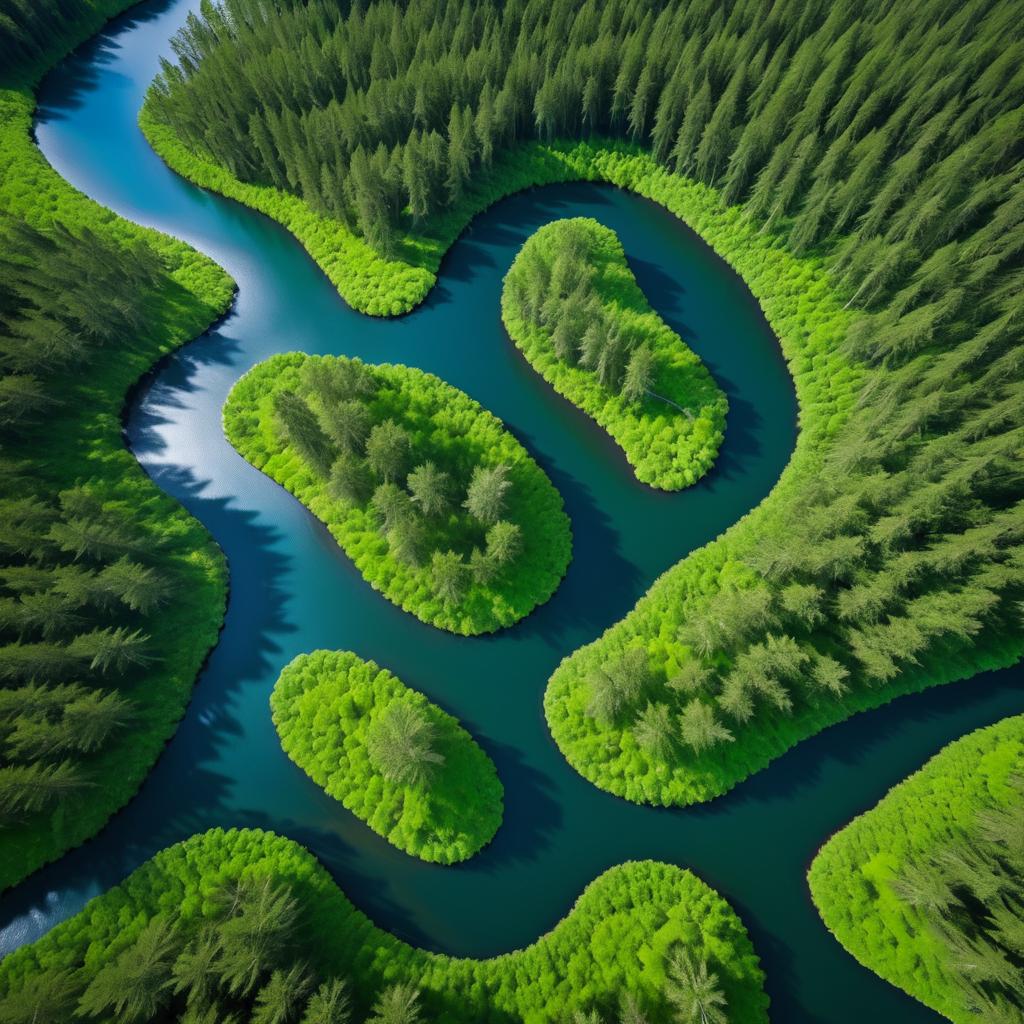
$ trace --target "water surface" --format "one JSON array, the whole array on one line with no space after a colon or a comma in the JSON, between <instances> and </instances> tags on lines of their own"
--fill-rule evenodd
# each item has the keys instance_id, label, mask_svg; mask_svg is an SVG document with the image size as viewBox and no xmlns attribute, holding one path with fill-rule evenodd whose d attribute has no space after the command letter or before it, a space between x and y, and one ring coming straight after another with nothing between
<instances>
[{"instance_id":1,"label":"water surface","mask_svg":"<svg viewBox=\"0 0 1024 1024\"><path fill-rule=\"evenodd\" d=\"M294 240L269 220L174 177L150 151L134 120L168 40L198 0L145 2L61 65L44 83L37 134L46 157L78 188L127 217L185 239L223 264L239 284L238 301L226 321L170 359L129 411L128 441L148 473L206 524L229 557L232 590L224 633L197 685L187 716L137 798L96 837L5 896L0 913L0 951L31 941L168 844L214 826L259 826L293 838L313 851L357 905L383 927L431 949L482 957L527 944L563 917L587 882L615 863L649 857L691 868L730 901L751 931L768 976L775 1021L931 1023L939 1018L855 963L823 929L806 893L805 870L821 842L952 738L1024 708L1021 670L1011 670L911 697L824 732L728 795L702 807L675 812L635 806L598 791L569 768L550 739L542 715L543 688L557 662L624 615L661 571L726 528L766 496L792 452L796 430L795 394L774 338L742 282L685 227L652 203L596 185L552 186L509 198L478 218L444 263L439 283L422 309L397 321L376 320L351 312ZM367 586L323 528L292 498L233 453L220 429L220 408L234 380L274 352L296 350L415 364L463 389L504 420L561 489L574 528L574 560L556 596L529 618L494 637L469 639L444 634L401 612ZM550 391L523 362L501 328L498 303L502 276L528 234L555 217L591 215L618 232L637 278L653 305L690 342L730 397L727 437L717 468L700 484L678 495L662 495L637 484L619 452L593 424ZM506 789L506 818L492 845L456 868L426 865L395 850L317 789L280 751L267 706L278 671L296 654L321 647L347 648L383 664L461 719L495 761Z\"/></svg>"}]
</instances>

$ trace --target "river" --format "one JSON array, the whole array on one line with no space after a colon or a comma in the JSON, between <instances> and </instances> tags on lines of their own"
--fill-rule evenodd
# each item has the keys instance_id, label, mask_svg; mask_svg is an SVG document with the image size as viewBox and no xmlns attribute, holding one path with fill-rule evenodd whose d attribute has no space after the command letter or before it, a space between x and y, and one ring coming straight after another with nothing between
<instances>
[{"instance_id":1,"label":"river","mask_svg":"<svg viewBox=\"0 0 1024 1024\"><path fill-rule=\"evenodd\" d=\"M560 660L625 614L660 572L725 529L767 495L792 452L797 430L795 393L774 337L744 285L692 232L654 204L601 185L552 186L511 197L480 216L451 250L429 301L409 316L388 322L353 313L293 238L266 218L173 176L150 150L136 125L136 115L170 38L199 0L156 0L123 15L51 73L41 88L37 137L53 167L84 192L124 216L187 240L226 267L240 287L228 319L166 361L129 410L129 445L153 479L207 525L230 560L231 594L225 627L176 735L135 799L98 836L5 895L0 913L0 952L37 938L160 849L212 826L257 826L293 838L314 852L354 902L379 924L413 943L455 954L485 956L527 944L565 915L584 886L610 865L649 857L691 868L729 900L748 926L765 968L774 1021L839 1024L935 1022L940 1018L862 968L826 933L809 899L804 873L820 844L948 741L1024 708L1024 672L1016 668L896 701L812 738L722 799L686 811L638 807L596 790L567 766L547 732L542 713L543 686ZM320 525L294 499L239 458L223 438L219 411L234 381L255 363L289 349L421 366L464 390L501 418L544 467L564 497L574 530L574 562L554 598L521 623L492 637L461 639L422 624L372 591ZM730 398L727 434L718 464L702 483L674 496L641 487L605 435L534 376L506 337L498 317L501 279L523 240L551 218L591 215L619 233L632 268L654 307L691 343ZM426 865L394 849L323 793L283 755L270 719L267 697L280 670L296 653L342 647L378 661L458 717L493 758L506 789L506 817L493 843L464 865Z\"/></svg>"}]
</instances>

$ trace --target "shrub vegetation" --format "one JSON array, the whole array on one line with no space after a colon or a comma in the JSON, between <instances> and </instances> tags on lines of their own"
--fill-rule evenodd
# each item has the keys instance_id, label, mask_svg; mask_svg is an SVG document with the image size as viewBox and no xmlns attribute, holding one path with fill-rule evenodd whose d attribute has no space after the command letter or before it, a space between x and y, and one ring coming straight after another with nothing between
<instances>
[{"instance_id":1,"label":"shrub vegetation","mask_svg":"<svg viewBox=\"0 0 1024 1024\"><path fill-rule=\"evenodd\" d=\"M410 689L388 671L349 652L319 651L295 658L282 672L271 695L272 717L286 754L320 786L395 846L424 860L448 864L467 859L489 842L501 824L503 789L492 761L458 722L419 693Z\"/></svg>"},{"instance_id":2,"label":"shrub vegetation","mask_svg":"<svg viewBox=\"0 0 1024 1024\"><path fill-rule=\"evenodd\" d=\"M991 0L954 8L940 0L895 7L879 2L784 7L667 0L468 6L456 0L378 1L356 11L321 0L250 16L241 0L232 0L186 28L178 44L188 59L165 68L148 101L144 122L158 148L179 170L276 215L297 232L355 305L372 312L400 311L422 298L443 251L475 209L528 184L579 178L607 181L655 199L697 230L745 279L778 335L797 384L802 430L792 462L767 502L720 538L666 573L626 619L558 667L544 702L552 733L571 763L596 785L634 800L673 804L709 799L830 723L905 692L1017 660L1022 646L1018 604L1024 590L1021 500L1020 253L1024 229L1020 174L1022 24L1011 5Z\"/></svg>"},{"instance_id":3,"label":"shrub vegetation","mask_svg":"<svg viewBox=\"0 0 1024 1024\"><path fill-rule=\"evenodd\" d=\"M32 86L44 69L126 3L44 0L0 12L0 442L0 865L1 889L94 834L134 793L180 719L202 661L216 638L224 607L226 576L223 559L203 527L149 481L123 443L120 415L127 391L160 357L201 332L229 304L233 284L210 260L178 242L120 220L80 195L54 173L31 141Z\"/></svg>"},{"instance_id":4,"label":"shrub vegetation","mask_svg":"<svg viewBox=\"0 0 1024 1024\"><path fill-rule=\"evenodd\" d=\"M675 490L694 483L710 469L722 440L728 401L699 359L648 304L627 263L622 246L613 231L586 217L549 223L527 240L506 276L502 296L502 317L509 334L530 363L557 391L603 426L622 448L640 481L662 489Z\"/></svg>"},{"instance_id":5,"label":"shrub vegetation","mask_svg":"<svg viewBox=\"0 0 1024 1024\"><path fill-rule=\"evenodd\" d=\"M830 839L812 863L809 876L813 898L828 928L862 964L959 1024L1018 1020L1024 1010L1024 735L1024 717L1014 717L975 732L946 747L913 776L896 786L883 800Z\"/></svg>"},{"instance_id":6,"label":"shrub vegetation","mask_svg":"<svg viewBox=\"0 0 1024 1024\"><path fill-rule=\"evenodd\" d=\"M495 417L463 393L431 375L405 366L371 366L343 357L314 357L296 353L273 357L253 369L235 385L224 408L226 436L247 460L287 488L326 524L368 582L386 597L424 621L458 633L477 634L510 625L550 597L566 571L571 552L571 533L560 495L538 465Z\"/></svg>"},{"instance_id":7,"label":"shrub vegetation","mask_svg":"<svg viewBox=\"0 0 1024 1024\"><path fill-rule=\"evenodd\" d=\"M565 918L550 932L525 949L484 960L455 958L414 949L373 925L347 898L308 852L289 840L261 831L217 829L167 849L39 941L8 956L0 966L0 1015L42 1004L60 1011L49 1019L69 1019L75 1005L84 1008L83 1020L108 1019L116 999L146 1011L116 1018L142 1024L157 1017L199 1022L295 1020L311 993L349 984L357 1019L374 1003L373 1024L524 1022L531 1024L562 1024L578 1012L587 1020L695 1022L704 1006L732 1024L765 1024L768 1015L762 972L742 923L726 902L692 874L674 866L647 861L614 867L589 885ZM248 1015L253 1003L279 1005L284 990L295 993L290 1016ZM307 1005L304 1024L348 1022L348 1015L315 1015ZM399 1016L402 1001L414 1000L420 1014Z\"/></svg>"}]
</instances>

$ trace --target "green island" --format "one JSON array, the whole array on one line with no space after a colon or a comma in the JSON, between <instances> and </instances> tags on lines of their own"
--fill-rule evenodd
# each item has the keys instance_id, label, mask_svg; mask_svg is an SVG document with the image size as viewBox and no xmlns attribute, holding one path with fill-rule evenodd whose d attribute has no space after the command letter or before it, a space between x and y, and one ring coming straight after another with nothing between
<instances>
[{"instance_id":1,"label":"green island","mask_svg":"<svg viewBox=\"0 0 1024 1024\"><path fill-rule=\"evenodd\" d=\"M134 795L185 711L198 670L219 635L227 589L224 559L204 527L150 481L122 441L121 412L131 388L161 357L200 334L230 304L234 284L212 261L180 242L124 221L77 192L50 168L32 141L33 88L46 68L128 2L97 2L67 5L43 2L22 8L26 39L14 38L0 21L0 440L0 770L0 889L5 889L91 836Z\"/></svg>"},{"instance_id":2,"label":"green island","mask_svg":"<svg viewBox=\"0 0 1024 1024\"><path fill-rule=\"evenodd\" d=\"M407 366L370 366L346 357L315 357L294 353L275 356L250 370L233 388L223 410L226 437L247 460L291 492L326 525L367 581L387 598L425 622L460 634L475 635L511 625L550 597L564 575L571 556L571 528L561 498L547 476L499 420L463 393L432 375Z\"/></svg>"},{"instance_id":3,"label":"green island","mask_svg":"<svg viewBox=\"0 0 1024 1024\"><path fill-rule=\"evenodd\" d=\"M958 1024L979 1021L1018 1021L1024 1008L1021 960L1024 952L1024 716L1018 715L972 733L941 750L923 768L890 791L875 807L861 815L829 840L811 863L809 879L813 899L827 927L859 962Z\"/></svg>"},{"instance_id":4,"label":"green island","mask_svg":"<svg viewBox=\"0 0 1024 1024\"><path fill-rule=\"evenodd\" d=\"M503 789L492 761L455 719L375 663L344 651L318 651L297 657L283 669L271 696L272 717L286 754L322 788L398 849L427 861L449 864L468 859L489 842L501 824Z\"/></svg>"},{"instance_id":5,"label":"green island","mask_svg":"<svg viewBox=\"0 0 1024 1024\"><path fill-rule=\"evenodd\" d=\"M502 318L508 333L533 368L561 394L603 426L623 450L639 481L669 491L692 485L711 468L723 438L727 400L697 356L649 305L634 277L616 234L591 218L573 218L546 225L527 240L506 275L502 295Z\"/></svg>"},{"instance_id":6,"label":"green island","mask_svg":"<svg viewBox=\"0 0 1024 1024\"><path fill-rule=\"evenodd\" d=\"M762 972L745 929L729 905L690 872L668 865L644 860L612 868L589 885L556 928L525 949L484 960L462 959L417 950L374 926L348 899L309 853L289 840L261 831L216 829L168 848L36 943L7 956L0 965L0 1016L45 1008L51 1020L68 1019L75 1006L87 1007L86 1020L120 1012L122 1020L149 1020L159 1014L190 1022L224 1021L228 1011L259 1022L297 1019L335 1024L353 1019L337 1009L350 996L359 1021L368 1009L372 1024L413 1024L422 1020L474 1024L487 1020L520 1020L533 1024L562 1024L578 1012L583 1020L663 1021L670 1008L700 1004L731 1024L767 1024ZM700 1016L680 1013L677 1019L698 1022ZM144 1012L131 1017L124 1009L140 1006Z\"/></svg>"},{"instance_id":7,"label":"green island","mask_svg":"<svg viewBox=\"0 0 1024 1024\"><path fill-rule=\"evenodd\" d=\"M1016 662L1024 644L1014 608L1022 592L1019 435L1021 416L1014 259L1024 230L1013 188L1021 102L1007 70L1021 42L1008 5L992 1L945 16L936 0L905 10L837 6L829 16L712 11L708 3L583 4L572 16L536 2L469 15L458 0L420 0L401 10L382 0L354 17L320 3L318 19L284 8L259 25L217 20L185 27L179 41L192 59L167 66L151 90L140 122L160 156L185 176L274 216L299 238L351 304L369 313L401 313L424 298L444 252L476 212L508 193L552 181L600 180L653 199L690 225L744 279L778 337L797 387L801 430L792 459L769 498L720 537L664 573L624 620L562 662L550 681L544 707L551 732L570 764L595 785L636 802L684 804L711 799L830 724L909 692ZM311 78L290 69L285 53L303 46L322 55ZM339 44L346 53L378 54L376 78L334 54ZM464 65L469 84L459 89L431 69ZM945 99L936 107L921 98L931 83ZM210 121L235 130L210 133Z\"/></svg>"}]
</instances>

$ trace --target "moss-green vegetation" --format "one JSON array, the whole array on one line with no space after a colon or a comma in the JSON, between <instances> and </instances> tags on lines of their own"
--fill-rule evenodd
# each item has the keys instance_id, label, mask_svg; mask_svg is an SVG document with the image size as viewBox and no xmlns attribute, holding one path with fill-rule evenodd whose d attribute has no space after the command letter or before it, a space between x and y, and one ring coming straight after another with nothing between
<instances>
[{"instance_id":1,"label":"moss-green vegetation","mask_svg":"<svg viewBox=\"0 0 1024 1024\"><path fill-rule=\"evenodd\" d=\"M502 318L510 336L533 367L561 394L592 417L619 443L640 481L668 491L691 485L711 468L723 437L727 400L697 356L649 306L630 269L616 234L593 219L578 218L554 222L538 230L524 245L506 276L502 296Z\"/></svg>"},{"instance_id":2,"label":"moss-green vegetation","mask_svg":"<svg viewBox=\"0 0 1024 1024\"><path fill-rule=\"evenodd\" d=\"M501 822L503 790L492 761L457 721L417 692L410 689L388 671L349 652L319 651L297 657L282 671L271 697L272 716L285 752L320 786L395 846L424 860L448 864L467 859L492 839Z\"/></svg>"},{"instance_id":3,"label":"moss-green vegetation","mask_svg":"<svg viewBox=\"0 0 1024 1024\"><path fill-rule=\"evenodd\" d=\"M53 172L31 141L32 85L45 68L127 2L85 3L68 0L58 13L53 2L23 6L15 27L0 23L4 87L0 92L0 428L4 453L0 507L0 888L6 887L96 832L135 792L182 714L201 663L218 634L226 589L224 561L203 527L151 483L122 443L120 412L128 389L158 358L200 333L229 304L233 284L217 266L183 244L124 222L81 196Z\"/></svg>"},{"instance_id":4,"label":"moss-green vegetation","mask_svg":"<svg viewBox=\"0 0 1024 1024\"><path fill-rule=\"evenodd\" d=\"M277 356L257 366L235 385L224 408L224 425L229 440L250 462L289 490L326 524L368 582L392 601L428 623L462 634L478 634L510 625L550 597L564 574L571 554L571 533L560 495L537 464L496 418L463 393L429 374L403 366L366 366L357 360L289 354Z\"/></svg>"},{"instance_id":5,"label":"moss-green vegetation","mask_svg":"<svg viewBox=\"0 0 1024 1024\"><path fill-rule=\"evenodd\" d=\"M1014 717L975 732L946 747L915 774L894 788L883 800L830 839L812 863L809 878L813 898L827 926L858 961L957 1023L1018 1020L1024 1007L1024 925L1024 717Z\"/></svg>"},{"instance_id":6,"label":"moss-green vegetation","mask_svg":"<svg viewBox=\"0 0 1024 1024\"><path fill-rule=\"evenodd\" d=\"M1019 253L1024 229L1019 203L1021 96L1014 73L1024 43L1010 4L984 3L947 12L938 1L896 8L876 2L781 10L704 2L585 3L570 12L540 1L469 9L456 0L421 0L402 7L380 0L355 17L330 4L282 10L259 26L244 20L185 30L189 66L167 69L148 100L147 129L172 166L282 217L358 307L380 313L406 308L429 287L441 253L474 210L525 185L577 178L607 181L658 201L697 230L745 279L779 338L797 384L802 431L793 460L767 502L727 533L665 574L624 621L558 667L544 701L551 730L570 762L595 784L639 802L686 803L716 796L823 726L909 691L1017 660L1024 644L1015 609L1024 591L1020 505ZM288 51L319 54L313 76Z\"/></svg>"},{"instance_id":7,"label":"moss-green vegetation","mask_svg":"<svg viewBox=\"0 0 1024 1024\"><path fill-rule=\"evenodd\" d=\"M167 977L184 977L186 969L174 957L206 928L210 931L212 969L205 976L216 1006L238 1005L225 992L237 961L232 952L263 917L267 926L281 920L270 897L259 901L263 913L244 892L266 888L296 904L286 918L290 934L271 927L269 941L257 950L248 998L268 983L274 969L288 970L297 957L317 979L347 979L361 1011L386 985L405 984L419 990L424 1019L445 1023L522 1020L534 1024L563 1024L576 1009L611 1014L628 993L638 1001L641 1013L636 1022L666 1020L668 1000L687 1001L704 964L713 978L705 989L724 998L730 1024L763 1024L768 1018L763 976L744 927L729 905L690 872L664 864L642 861L613 868L589 885L563 921L528 948L487 960L460 959L418 951L376 927L350 903L312 856L293 842L263 832L214 830L167 849L36 943L11 954L0 966L0 999L26 992L54 992L63 976L70 1006L106 966L137 946L148 923L158 914L174 929L173 951L151 975L140 980L158 991L158 1004L181 1007L194 982L186 981L176 993L159 985ZM140 988L139 974L126 963L103 978L117 994ZM249 928L223 923L241 917Z\"/></svg>"}]
</instances>

